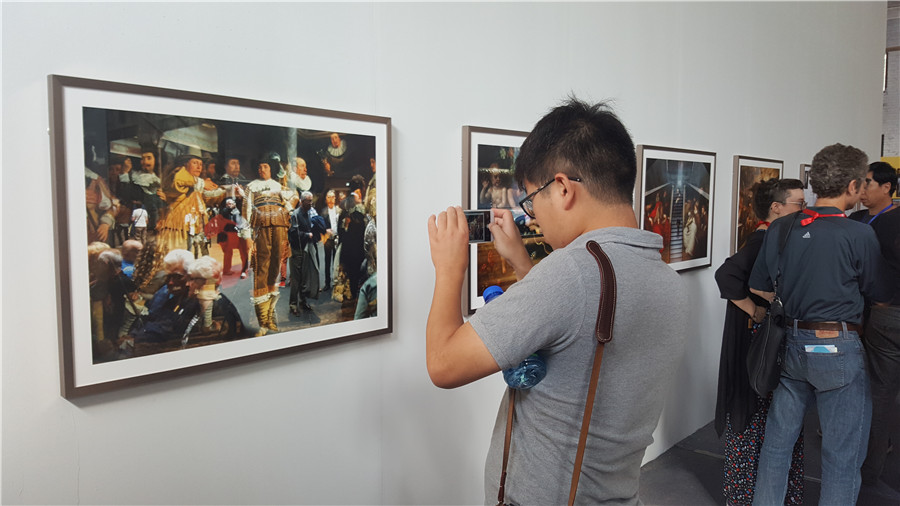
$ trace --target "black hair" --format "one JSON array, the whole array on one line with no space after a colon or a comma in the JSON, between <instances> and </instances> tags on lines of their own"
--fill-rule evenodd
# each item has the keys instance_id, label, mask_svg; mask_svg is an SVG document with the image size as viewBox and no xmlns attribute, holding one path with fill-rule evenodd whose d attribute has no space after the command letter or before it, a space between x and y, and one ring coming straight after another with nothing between
<instances>
[{"instance_id":1,"label":"black hair","mask_svg":"<svg viewBox=\"0 0 900 506\"><path fill-rule=\"evenodd\" d=\"M774 202L779 202L784 204L789 195L790 190L798 189L803 191L804 187L803 182L798 179L786 178L777 181L778 183L774 197L775 197Z\"/></svg>"},{"instance_id":2,"label":"black hair","mask_svg":"<svg viewBox=\"0 0 900 506\"><path fill-rule=\"evenodd\" d=\"M773 178L759 182L753 185L750 190L752 195L751 200L751 207L754 213L759 220L766 220L772 203L777 201L776 196L778 188L778 180Z\"/></svg>"},{"instance_id":3,"label":"black hair","mask_svg":"<svg viewBox=\"0 0 900 506\"><path fill-rule=\"evenodd\" d=\"M362 175L357 174L353 176L350 180L349 185L349 190L351 193L357 189L362 190L366 189L367 183L365 179Z\"/></svg>"},{"instance_id":4,"label":"black hair","mask_svg":"<svg viewBox=\"0 0 900 506\"><path fill-rule=\"evenodd\" d=\"M562 172L571 177L580 177L588 192L596 198L617 203L632 204L637 165L633 142L626 128L605 102L590 105L570 96L565 102L552 110L539 121L523 143L516 163L515 180L522 189L526 181L535 185L543 184L557 173Z\"/></svg>"},{"instance_id":5,"label":"black hair","mask_svg":"<svg viewBox=\"0 0 900 506\"><path fill-rule=\"evenodd\" d=\"M894 195L898 187L898 174L896 169L894 169L888 162L877 161L869 165L868 171L872 171L872 179L877 182L879 186L884 184L891 183L889 195Z\"/></svg>"},{"instance_id":6,"label":"black hair","mask_svg":"<svg viewBox=\"0 0 900 506\"><path fill-rule=\"evenodd\" d=\"M861 182L867 171L868 156L856 147L843 145L838 143L825 147L814 156L810 172L810 185L819 198L835 198L840 196L846 191L849 184L853 181Z\"/></svg>"}]
</instances>

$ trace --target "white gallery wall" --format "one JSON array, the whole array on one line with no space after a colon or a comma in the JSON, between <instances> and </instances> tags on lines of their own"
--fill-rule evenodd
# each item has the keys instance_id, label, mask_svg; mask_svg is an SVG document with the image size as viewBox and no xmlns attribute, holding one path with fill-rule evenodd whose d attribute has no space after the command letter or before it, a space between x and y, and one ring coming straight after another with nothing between
<instances>
[{"instance_id":1,"label":"white gallery wall","mask_svg":"<svg viewBox=\"0 0 900 506\"><path fill-rule=\"evenodd\" d=\"M431 386L424 365L424 327L434 283L425 225L428 215L460 203L462 125L526 130L569 92L588 100L610 99L637 142L718 152L713 219L713 267L682 273L694 300L685 356L647 458L651 459L713 418L724 303L719 298L712 273L728 254L732 158L736 154L785 160L785 175L793 178L822 146L836 142L853 144L877 158L881 132L885 3L457 3L447 4L29 3L2 3L2 502L6 504L291 504L480 504L483 465L503 383L498 375L450 392ZM69 401L59 396L59 376L47 97L48 73L180 89L392 117L394 330L392 334Z\"/></svg>"}]
</instances>

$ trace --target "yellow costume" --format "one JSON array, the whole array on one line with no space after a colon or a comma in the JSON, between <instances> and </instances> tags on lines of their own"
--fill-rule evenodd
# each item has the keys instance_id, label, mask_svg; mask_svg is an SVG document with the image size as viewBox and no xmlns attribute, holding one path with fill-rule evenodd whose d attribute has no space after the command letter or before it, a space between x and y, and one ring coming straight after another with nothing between
<instances>
[{"instance_id":1,"label":"yellow costume","mask_svg":"<svg viewBox=\"0 0 900 506\"><path fill-rule=\"evenodd\" d=\"M243 215L248 219L254 236L253 268L254 277L252 299L260 326L259 336L265 334L268 330L277 331L275 308L279 294L277 286L280 274L280 262L287 240L287 232L290 225L290 200L293 192L284 190L279 183L271 179L257 179L246 185L247 193L244 203Z\"/></svg>"}]
</instances>

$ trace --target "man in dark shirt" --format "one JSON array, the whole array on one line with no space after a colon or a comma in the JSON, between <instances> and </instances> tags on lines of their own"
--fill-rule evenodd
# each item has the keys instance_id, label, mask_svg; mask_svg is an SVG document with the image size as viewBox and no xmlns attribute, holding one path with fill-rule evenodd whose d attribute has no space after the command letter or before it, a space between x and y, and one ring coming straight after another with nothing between
<instances>
[{"instance_id":1,"label":"man in dark shirt","mask_svg":"<svg viewBox=\"0 0 900 506\"><path fill-rule=\"evenodd\" d=\"M871 305L863 337L867 352L868 368L872 388L873 414L866 459L862 467L862 483L867 486L876 486L884 468L889 438L893 430L900 426L900 410L895 399L900 391L900 331L900 290L896 290L889 303ZM849 218L871 225L877 237L888 268L886 272L891 287L897 288L900 284L900 214L891 199L897 188L897 171L886 162L871 163L859 198L868 209L853 213ZM895 434L894 442L900 442Z\"/></svg>"},{"instance_id":2,"label":"man in dark shirt","mask_svg":"<svg viewBox=\"0 0 900 506\"><path fill-rule=\"evenodd\" d=\"M783 504L792 449L802 425L806 407L815 398L823 434L821 504L855 504L860 486L860 467L865 457L871 414L871 397L860 335L865 296L878 301L886 299L882 276L882 259L874 232L863 224L847 219L843 212L858 203L860 185L867 168L867 156L855 147L837 144L824 148L814 157L810 174L813 189L818 196L817 206L776 220L769 229L748 282L752 292L771 299L776 291L783 302L789 321L784 363L780 381L773 394L759 465L754 504ZM779 255L780 237L786 235L784 250Z\"/></svg>"},{"instance_id":3,"label":"man in dark shirt","mask_svg":"<svg viewBox=\"0 0 900 506\"><path fill-rule=\"evenodd\" d=\"M290 263L291 274L289 307L292 315L300 317L300 310L312 310L306 299L307 295L316 295L318 291L318 285L311 287L305 282L310 278L309 273L305 272L304 265L309 263L305 257L310 254L306 247L311 243L315 243L316 238L313 232L313 227L310 214L312 208L313 194L308 191L302 191L300 205L291 214L291 226L288 234L291 252ZM314 293L310 293L310 288L314 288ZM314 277L318 280L318 271Z\"/></svg>"}]
</instances>

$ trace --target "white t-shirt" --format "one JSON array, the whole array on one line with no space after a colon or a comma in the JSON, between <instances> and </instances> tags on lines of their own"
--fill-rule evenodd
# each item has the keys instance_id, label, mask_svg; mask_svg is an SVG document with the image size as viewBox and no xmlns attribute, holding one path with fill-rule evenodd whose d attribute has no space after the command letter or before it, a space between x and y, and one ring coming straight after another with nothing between
<instances>
[{"instance_id":1,"label":"white t-shirt","mask_svg":"<svg viewBox=\"0 0 900 506\"><path fill-rule=\"evenodd\" d=\"M132 221L135 227L141 228L143 227L147 227L148 219L148 214L146 210L142 208L136 208L132 213Z\"/></svg>"}]
</instances>

